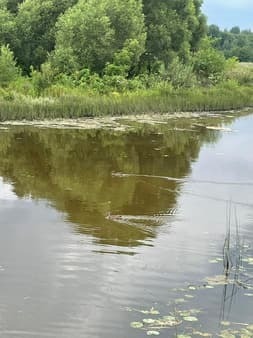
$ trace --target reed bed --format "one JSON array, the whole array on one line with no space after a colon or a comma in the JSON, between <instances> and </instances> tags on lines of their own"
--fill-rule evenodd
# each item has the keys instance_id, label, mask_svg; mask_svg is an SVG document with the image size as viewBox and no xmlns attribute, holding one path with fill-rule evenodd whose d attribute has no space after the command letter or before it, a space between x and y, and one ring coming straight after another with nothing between
<instances>
[{"instance_id":1,"label":"reed bed","mask_svg":"<svg viewBox=\"0 0 253 338\"><path fill-rule=\"evenodd\" d=\"M47 93L47 96L35 97L22 95L14 92L8 96L0 96L0 121L13 120L24 120L66 118L93 117L98 116L115 116L146 113L162 113L202 111L218 111L235 110L247 107L253 107L253 87L239 86L234 88L218 87L205 88L178 89L164 88L125 93L113 93L105 95L101 95L93 93L70 92L70 94L65 93L57 96L53 94Z\"/></svg>"}]
</instances>

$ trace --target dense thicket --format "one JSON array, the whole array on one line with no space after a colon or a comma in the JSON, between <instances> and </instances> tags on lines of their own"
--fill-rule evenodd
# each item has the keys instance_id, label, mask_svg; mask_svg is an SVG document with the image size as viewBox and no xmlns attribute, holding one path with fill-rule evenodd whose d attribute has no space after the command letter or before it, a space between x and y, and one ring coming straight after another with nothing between
<instances>
[{"instance_id":1,"label":"dense thicket","mask_svg":"<svg viewBox=\"0 0 253 338\"><path fill-rule=\"evenodd\" d=\"M61 17L56 26L56 46L54 54L52 58L54 66L61 72L71 73L76 70L87 68L100 74L105 70L106 65L114 62L118 71L122 72L122 68L127 67L126 71L135 66L138 62L140 57L145 51L145 43L146 37L144 21L144 16L142 12L142 3L138 0L126 0L122 1L116 0L79 0L79 2L69 10Z\"/></svg>"},{"instance_id":2,"label":"dense thicket","mask_svg":"<svg viewBox=\"0 0 253 338\"><path fill-rule=\"evenodd\" d=\"M230 30L220 30L218 26L214 25L210 25L208 29L208 33L210 37L216 39L215 45L218 49L222 51L227 58L230 57L235 56L242 62L253 62L253 33L249 30L243 30L241 31L239 27L234 27Z\"/></svg>"},{"instance_id":3,"label":"dense thicket","mask_svg":"<svg viewBox=\"0 0 253 338\"><path fill-rule=\"evenodd\" d=\"M175 88L199 85L214 85L225 78L223 72L226 67L225 57L237 56L240 61L253 61L253 33L235 27L229 31L221 31L215 26L206 27L206 19L201 10L203 0L42 0L0 0L0 29L1 71L0 86L7 86L9 77L11 82L19 74L31 76L35 94L39 94L47 87L57 82L66 85L88 87L102 92L105 86L119 90L152 86L152 81L169 83ZM243 71L239 77L245 78ZM214 41L207 37L207 30L209 35Z\"/></svg>"},{"instance_id":4,"label":"dense thicket","mask_svg":"<svg viewBox=\"0 0 253 338\"><path fill-rule=\"evenodd\" d=\"M191 52L197 50L200 42L205 33L205 19L201 11L202 0L125 0L46 0L42 1L32 0L0 0L0 45L9 44L15 55L19 64L26 73L30 71L31 65L37 70L49 57L54 66L61 71L68 72L82 68L88 68L99 73L134 74L143 70L155 70L163 64L166 68L176 56L183 61L189 60Z\"/></svg>"}]
</instances>

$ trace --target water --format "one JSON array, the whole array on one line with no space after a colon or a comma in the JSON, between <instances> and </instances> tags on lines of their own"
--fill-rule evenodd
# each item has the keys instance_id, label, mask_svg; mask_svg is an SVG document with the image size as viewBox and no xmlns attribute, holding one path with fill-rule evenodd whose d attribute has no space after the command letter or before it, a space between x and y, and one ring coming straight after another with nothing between
<instances>
[{"instance_id":1,"label":"water","mask_svg":"<svg viewBox=\"0 0 253 338\"><path fill-rule=\"evenodd\" d=\"M253 257L253 158L252 154L253 132L253 115L239 116L213 116L169 119L166 123L141 123L121 121L130 128L84 130L76 128L57 129L28 126L11 126L0 131L0 337L109 337L145 337L155 331L162 337L174 337L184 334L194 337L209 333L211 337L225 330L237 336L253 337L253 331L245 324L252 324L253 296ZM223 248L227 232L228 219L227 214L231 215L230 257L233 264L224 283ZM133 323L152 318L156 321L137 329ZM179 325L165 322L162 316L174 316ZM236 218L238 218L240 242L236 236ZM192 322L185 320L189 316L199 320ZM241 264L236 265L239 251Z\"/></svg>"}]
</instances>

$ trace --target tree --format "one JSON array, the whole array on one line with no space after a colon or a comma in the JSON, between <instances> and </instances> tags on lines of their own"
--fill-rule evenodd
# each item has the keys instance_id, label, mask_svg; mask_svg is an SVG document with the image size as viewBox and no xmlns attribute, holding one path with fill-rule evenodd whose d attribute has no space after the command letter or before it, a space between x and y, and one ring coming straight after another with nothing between
<instances>
[{"instance_id":1,"label":"tree","mask_svg":"<svg viewBox=\"0 0 253 338\"><path fill-rule=\"evenodd\" d=\"M61 72L65 72L70 73L75 70L79 70L83 68L88 68L92 71L102 74L106 64L114 61L114 57L122 50L129 54L127 59L128 67L132 67L138 62L141 55L145 49L145 40L146 36L141 1L137 0L127 0L123 1L113 0L80 0L77 4L68 10L59 20L57 24L56 43L56 47L51 59L51 63ZM135 48L132 48L133 44Z\"/></svg>"},{"instance_id":2,"label":"tree","mask_svg":"<svg viewBox=\"0 0 253 338\"><path fill-rule=\"evenodd\" d=\"M65 12L65 10L75 4L77 0L45 0L41 1L33 0L26 0L21 3L16 19L17 31L19 44L15 49L15 53L18 59L19 63L26 72L29 72L31 66L38 68L47 58L48 53L54 49L55 43L55 25L59 15Z\"/></svg>"},{"instance_id":3,"label":"tree","mask_svg":"<svg viewBox=\"0 0 253 338\"><path fill-rule=\"evenodd\" d=\"M0 45L9 44L14 45L15 41L16 33L14 17L8 10L7 7L7 1L5 0L0 0L0 23L1 21L0 30Z\"/></svg>"},{"instance_id":4,"label":"tree","mask_svg":"<svg viewBox=\"0 0 253 338\"><path fill-rule=\"evenodd\" d=\"M230 33L235 34L240 34L240 27L236 26L235 26L231 28Z\"/></svg>"},{"instance_id":5,"label":"tree","mask_svg":"<svg viewBox=\"0 0 253 338\"><path fill-rule=\"evenodd\" d=\"M17 68L13 53L10 49L8 45L6 46L2 46L0 50L0 86L6 87L11 81L15 80L19 74L19 69Z\"/></svg>"},{"instance_id":6,"label":"tree","mask_svg":"<svg viewBox=\"0 0 253 338\"><path fill-rule=\"evenodd\" d=\"M202 41L201 46L198 52L194 56L194 70L202 84L215 84L219 82L225 70L226 60L222 52L218 51L213 47L212 42L208 37Z\"/></svg>"},{"instance_id":7,"label":"tree","mask_svg":"<svg viewBox=\"0 0 253 338\"><path fill-rule=\"evenodd\" d=\"M147 52L145 58L145 60L150 68L156 61L162 61L167 67L174 57L179 56L181 60L186 61L189 57L190 51L198 49L198 45L205 33L205 19L201 11L201 7L202 1L198 0L144 0L144 11L146 19L147 33Z\"/></svg>"}]
</instances>

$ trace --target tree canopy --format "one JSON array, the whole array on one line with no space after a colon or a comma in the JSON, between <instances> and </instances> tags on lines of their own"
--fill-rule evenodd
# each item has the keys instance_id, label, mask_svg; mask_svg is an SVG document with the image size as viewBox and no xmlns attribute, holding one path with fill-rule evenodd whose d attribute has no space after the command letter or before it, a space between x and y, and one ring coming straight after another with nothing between
<instances>
[{"instance_id":1,"label":"tree canopy","mask_svg":"<svg viewBox=\"0 0 253 338\"><path fill-rule=\"evenodd\" d=\"M203 0L46 0L42 1L34 0L0 0L0 46L7 46L13 52L13 56L19 66L25 74L30 74L31 69L40 70L47 64L57 73L70 74L88 69L92 74L129 77L142 73L158 73L163 69L168 70L175 60L184 64L190 64L203 46L203 40L207 34L215 40L214 47L225 54L226 59L232 56L238 57L240 61L253 61L253 33L249 31L241 31L239 27L233 27L230 31L222 30L213 25L207 27L206 19L201 10Z\"/></svg>"},{"instance_id":2,"label":"tree canopy","mask_svg":"<svg viewBox=\"0 0 253 338\"><path fill-rule=\"evenodd\" d=\"M214 38L216 40L215 44L216 48L223 52L227 58L234 56L238 58L242 62L253 62L253 33L249 30L242 30L237 26L231 28L231 30L221 30L218 26L214 25L210 25L208 29L208 33L210 37Z\"/></svg>"}]
</instances>

